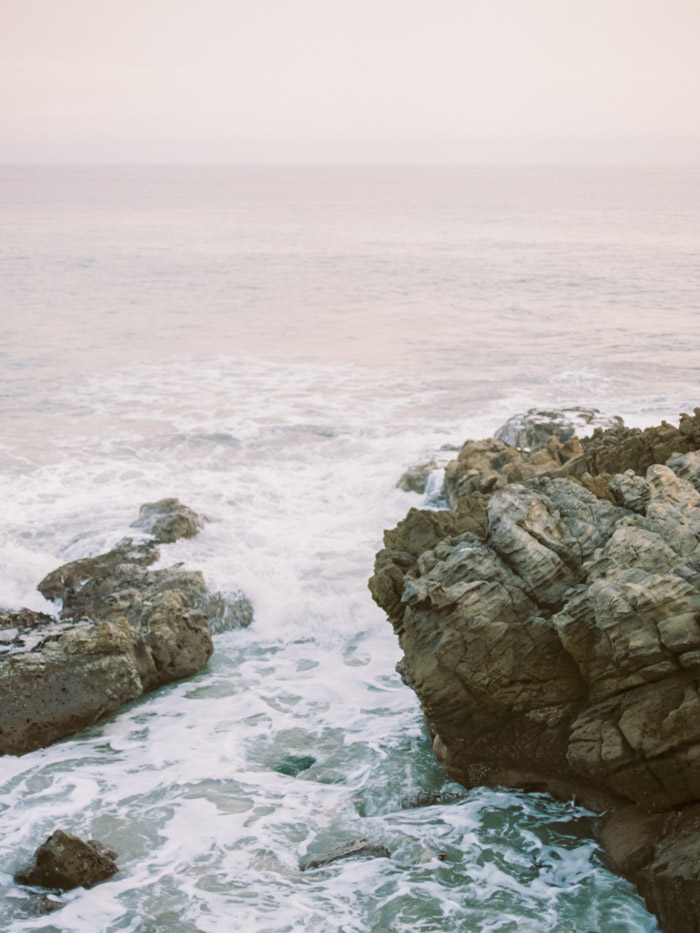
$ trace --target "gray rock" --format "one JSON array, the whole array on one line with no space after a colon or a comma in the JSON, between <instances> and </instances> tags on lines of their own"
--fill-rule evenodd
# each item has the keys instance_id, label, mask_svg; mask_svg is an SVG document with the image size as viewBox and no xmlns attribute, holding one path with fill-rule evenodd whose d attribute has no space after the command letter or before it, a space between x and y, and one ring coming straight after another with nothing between
<instances>
[{"instance_id":1,"label":"gray rock","mask_svg":"<svg viewBox=\"0 0 700 933\"><path fill-rule=\"evenodd\" d=\"M575 436L582 436L591 432L596 427L610 428L623 426L623 420L616 416L602 416L598 409L570 408L557 410L529 409L526 413L512 416L494 433L494 437L509 445L531 451L535 451L544 448L551 437L556 434L560 442L564 442Z\"/></svg>"},{"instance_id":2,"label":"gray rock","mask_svg":"<svg viewBox=\"0 0 700 933\"><path fill-rule=\"evenodd\" d=\"M109 846L93 841L87 843L72 834L57 830L37 849L31 862L18 870L14 876L15 882L24 885L38 886L54 890L65 891L80 887L90 888L114 875L118 870L115 860L116 854Z\"/></svg>"},{"instance_id":3,"label":"gray rock","mask_svg":"<svg viewBox=\"0 0 700 933\"><path fill-rule=\"evenodd\" d=\"M303 858L300 863L300 870L305 871L323 867L343 859L373 857L391 858L390 853L387 848L382 845L369 842L366 838L362 838L339 846L325 853L315 856L311 855Z\"/></svg>"}]
</instances>

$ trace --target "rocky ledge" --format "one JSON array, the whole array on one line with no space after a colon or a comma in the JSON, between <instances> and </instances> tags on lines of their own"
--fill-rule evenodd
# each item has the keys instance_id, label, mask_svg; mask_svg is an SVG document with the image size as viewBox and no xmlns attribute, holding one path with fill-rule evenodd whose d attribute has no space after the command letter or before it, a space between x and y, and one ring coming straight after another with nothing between
<instances>
[{"instance_id":1,"label":"rocky ledge","mask_svg":"<svg viewBox=\"0 0 700 933\"><path fill-rule=\"evenodd\" d=\"M635 881L666 932L700 931L700 881L696 854L700 848L700 408L693 416L683 415L678 429L667 424L643 431L616 426L585 439L549 437L542 450L524 451L496 439L466 443L445 472L449 511L412 510L396 528L385 533L385 549L378 554L370 587L374 599L388 614L405 653L399 670L421 699L436 755L451 777L467 787L496 784L544 790L606 812L601 836L616 867Z\"/></svg>"},{"instance_id":2,"label":"rocky ledge","mask_svg":"<svg viewBox=\"0 0 700 933\"><path fill-rule=\"evenodd\" d=\"M250 604L242 594L230 601L208 591L201 573L183 570L180 566L156 570L151 567L161 557L155 541L135 543L128 538L108 553L71 562L50 573L37 587L48 600L61 602L59 618L25 609L18 612L0 612L0 754L20 755L76 732L148 691L199 672L206 664L213 651L210 628L249 624L253 615ZM202 522L175 498L142 506L139 524L159 541L172 541L195 534Z\"/></svg>"}]
</instances>

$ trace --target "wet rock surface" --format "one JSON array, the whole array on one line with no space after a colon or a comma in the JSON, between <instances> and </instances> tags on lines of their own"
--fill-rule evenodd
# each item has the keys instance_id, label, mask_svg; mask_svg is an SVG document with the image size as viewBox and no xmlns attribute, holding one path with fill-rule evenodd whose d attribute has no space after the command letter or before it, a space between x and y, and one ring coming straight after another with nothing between
<instances>
[{"instance_id":1,"label":"wet rock surface","mask_svg":"<svg viewBox=\"0 0 700 933\"><path fill-rule=\"evenodd\" d=\"M354 858L390 858L390 851L382 845L371 842L364 837L345 844L340 845L323 854L307 856L300 861L300 870L305 871L324 867L340 860Z\"/></svg>"},{"instance_id":2,"label":"wet rock surface","mask_svg":"<svg viewBox=\"0 0 700 933\"><path fill-rule=\"evenodd\" d=\"M182 538L189 538L195 536L203 526L203 521L195 512L183 504L176 498L168 498L152 503L147 503L141 506L138 520L131 525L152 536L160 543L170 543Z\"/></svg>"},{"instance_id":3,"label":"wet rock surface","mask_svg":"<svg viewBox=\"0 0 700 933\"><path fill-rule=\"evenodd\" d=\"M683 416L677 429L665 424L642 432L616 426L562 452L559 440L531 455L496 440L466 443L447 471L450 512L411 511L399 526L385 535L385 549L378 554L370 589L391 620L405 654L399 670L419 696L433 739L434 752L452 778L468 786L500 784L549 791L599 810L629 807L627 821L646 820L647 837L632 859L609 848L618 868L634 879L668 931L700 930L691 917L700 916L700 885L695 887L689 870L691 843L700 851L700 822L693 813L700 800L700 499L697 484L700 461L700 409L693 416ZM693 901L674 914L672 889Z\"/></svg>"},{"instance_id":4,"label":"wet rock surface","mask_svg":"<svg viewBox=\"0 0 700 933\"><path fill-rule=\"evenodd\" d=\"M146 692L197 673L205 666L213 650L209 621L218 628L249 623L253 611L243 595L229 603L219 594L210 595L201 573L183 570L180 566L156 570L151 568L161 555L153 542L135 544L128 539L105 554L68 563L49 574L37 587L47 599L62 601L58 619L28 610L0 613L0 754L21 754L43 746L82 729Z\"/></svg>"},{"instance_id":5,"label":"wet rock surface","mask_svg":"<svg viewBox=\"0 0 700 933\"><path fill-rule=\"evenodd\" d=\"M575 436L580 437L598 427L605 429L624 426L623 420L615 416L611 417L603 416L598 409L567 408L558 410L532 409L509 418L494 434L494 438L512 446L532 451L538 450L546 446L548 440L555 434L562 443Z\"/></svg>"},{"instance_id":6,"label":"wet rock surface","mask_svg":"<svg viewBox=\"0 0 700 933\"><path fill-rule=\"evenodd\" d=\"M90 888L112 877L118 870L116 863L117 853L110 847L95 840L85 842L78 837L58 829L37 849L30 863L17 870L14 875L14 879L18 884L42 887L58 891L66 891L79 887Z\"/></svg>"}]
</instances>

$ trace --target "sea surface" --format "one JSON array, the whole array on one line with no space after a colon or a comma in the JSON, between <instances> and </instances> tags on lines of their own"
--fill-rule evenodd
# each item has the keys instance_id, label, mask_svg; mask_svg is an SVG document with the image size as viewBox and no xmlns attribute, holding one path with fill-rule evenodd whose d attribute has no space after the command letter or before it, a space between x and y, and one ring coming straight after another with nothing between
<instances>
[{"instance_id":1,"label":"sea surface","mask_svg":"<svg viewBox=\"0 0 700 933\"><path fill-rule=\"evenodd\" d=\"M242 588L255 608L250 628L219 631L207 670L147 696L69 740L24 756L0 758L0 897L3 930L166 933L429 933L640 933L657 927L632 887L607 870L585 810L535 794L481 788L452 803L405 809L417 793L458 791L433 760L416 699L394 671L400 653L390 626L369 596L367 582L383 533L412 507L436 505L439 470L426 497L395 488L402 471L470 438L488 436L509 416L535 406L589 405L641 427L700 405L700 170L447 168L1 167L0 177L0 606L55 611L34 588L44 574L67 561L101 552L130 535L141 503L174 495L208 519L199 537L162 547L160 563L202 570L211 589L231 597ZM111 844L119 853L120 874L107 884L63 895L59 911L41 915L39 894L13 885L12 873L56 827ZM359 837L387 846L392 858L354 860L302 873L299 860Z\"/></svg>"}]
</instances>

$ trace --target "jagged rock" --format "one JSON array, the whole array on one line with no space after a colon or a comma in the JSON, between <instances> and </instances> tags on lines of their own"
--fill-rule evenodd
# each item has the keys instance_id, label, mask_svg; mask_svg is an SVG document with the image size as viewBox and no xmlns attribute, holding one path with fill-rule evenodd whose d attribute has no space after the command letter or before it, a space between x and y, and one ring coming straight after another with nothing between
<instances>
[{"instance_id":1,"label":"jagged rock","mask_svg":"<svg viewBox=\"0 0 700 933\"><path fill-rule=\"evenodd\" d=\"M138 520L131 525L151 535L160 543L171 543L181 538L189 538L195 536L203 526L203 522L195 512L183 504L176 498L166 498L153 503L147 503L141 506Z\"/></svg>"},{"instance_id":2,"label":"jagged rock","mask_svg":"<svg viewBox=\"0 0 700 933\"><path fill-rule=\"evenodd\" d=\"M0 687L0 754L22 754L74 733L149 690L195 674L205 666L213 650L208 619L218 630L250 622L253 608L241 593L231 601L208 591L201 573L182 570L180 566L157 570L150 569L160 555L154 543L135 544L127 539L106 554L71 562L52 572L38 585L46 599L62 601L59 619L26 610L0 615Z\"/></svg>"},{"instance_id":3,"label":"jagged rock","mask_svg":"<svg viewBox=\"0 0 700 933\"><path fill-rule=\"evenodd\" d=\"M629 470L643 476L650 465L658 463L666 463L673 455L697 451L700 446L700 408L695 408L693 417L682 413L678 429L664 422L660 425L643 430L621 427L603 431L597 428L590 438L583 438L581 442L583 457L591 474L610 473L623 473Z\"/></svg>"},{"instance_id":4,"label":"jagged rock","mask_svg":"<svg viewBox=\"0 0 700 933\"><path fill-rule=\"evenodd\" d=\"M112 848L94 840L85 842L72 834L57 830L37 849L31 862L18 870L14 876L15 882L24 885L38 886L55 890L65 891L80 887L90 888L114 875L118 870L115 860L117 856Z\"/></svg>"},{"instance_id":5,"label":"jagged rock","mask_svg":"<svg viewBox=\"0 0 700 933\"><path fill-rule=\"evenodd\" d=\"M456 472L455 510L428 513L412 510L395 531L387 532L369 589L389 616L404 650L400 674L419 696L433 740L433 750L451 778L467 786L502 784L549 791L560 797L574 798L595 810L631 805L644 814L690 813L700 801L700 498L696 484L700 455L686 447L700 444L700 409L677 430L666 425L640 433L618 428L600 435L574 459L523 480L531 459L492 440L464 445ZM688 918L700 916L700 884L694 885L688 863L673 839L700 840L700 816L674 823L650 822L654 828L644 874L632 868L642 855L620 860L661 917L674 889L694 899L681 920L663 927L676 933L697 928ZM464 527L477 508L483 515L483 527ZM659 450L667 455L667 465L647 462ZM609 477L594 473L595 463L615 472Z\"/></svg>"},{"instance_id":6,"label":"jagged rock","mask_svg":"<svg viewBox=\"0 0 700 933\"><path fill-rule=\"evenodd\" d=\"M192 675L205 665L213 650L206 615L198 608L209 596L202 574L183 570L178 566L156 571L147 569L159 558L159 551L151 544L135 545L128 540L106 554L72 562L52 572L37 587L47 599L61 599L60 619L90 619L114 625L125 623L144 641L152 665L141 666L144 690Z\"/></svg>"},{"instance_id":7,"label":"jagged rock","mask_svg":"<svg viewBox=\"0 0 700 933\"><path fill-rule=\"evenodd\" d=\"M528 450L535 451L545 447L549 439L555 434L562 443L575 436L579 437L589 432L595 427L610 428L623 426L623 420L616 416L610 417L602 416L598 409L565 408L558 410L530 409L525 413L510 417L494 434L494 438L500 440L509 445Z\"/></svg>"},{"instance_id":8,"label":"jagged rock","mask_svg":"<svg viewBox=\"0 0 700 933\"><path fill-rule=\"evenodd\" d=\"M562 466L580 454L578 439L572 438L562 445L556 437L551 436L543 448L531 453L524 451L493 438L482 441L467 441L460 450L457 459L449 462L445 470L445 492L450 508L464 514L472 514L475 530L481 532L485 531L485 519L482 518L485 506L485 499L498 489L543 475L556 475Z\"/></svg>"},{"instance_id":9,"label":"jagged rock","mask_svg":"<svg viewBox=\"0 0 700 933\"><path fill-rule=\"evenodd\" d=\"M425 493L428 479L432 471L437 470L437 463L433 460L428 462L411 467L402 475L396 484L398 488L408 492L416 492L421 494Z\"/></svg>"},{"instance_id":10,"label":"jagged rock","mask_svg":"<svg viewBox=\"0 0 700 933\"><path fill-rule=\"evenodd\" d=\"M366 838L362 838L339 846L323 854L316 856L305 856L300 863L300 870L305 871L326 866L342 859L368 857L378 857L391 858L390 853L387 848L382 845L369 842Z\"/></svg>"}]
</instances>

